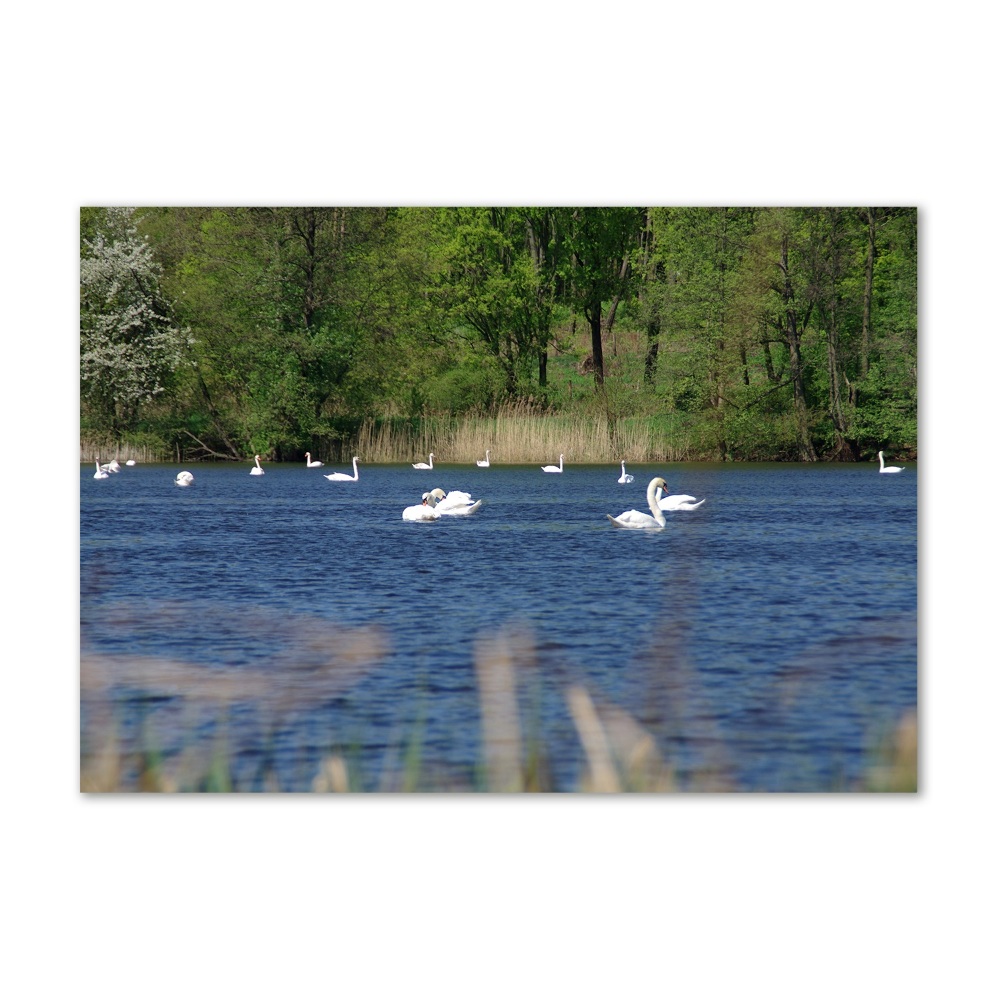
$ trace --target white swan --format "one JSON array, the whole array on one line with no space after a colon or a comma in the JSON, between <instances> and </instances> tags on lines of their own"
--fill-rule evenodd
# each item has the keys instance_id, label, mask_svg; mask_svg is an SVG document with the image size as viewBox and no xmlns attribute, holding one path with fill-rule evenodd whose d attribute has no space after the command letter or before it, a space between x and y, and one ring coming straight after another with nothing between
<instances>
[{"instance_id":1,"label":"white swan","mask_svg":"<svg viewBox=\"0 0 1000 1000\"><path fill-rule=\"evenodd\" d=\"M618 480L618 483L623 484L632 483L635 477L625 472L625 464L624 459L621 464L622 473Z\"/></svg>"},{"instance_id":2,"label":"white swan","mask_svg":"<svg viewBox=\"0 0 1000 1000\"><path fill-rule=\"evenodd\" d=\"M112 460L111 462L100 466L101 471L108 473L119 473L121 468L117 460Z\"/></svg>"},{"instance_id":3,"label":"white swan","mask_svg":"<svg viewBox=\"0 0 1000 1000\"><path fill-rule=\"evenodd\" d=\"M542 471L548 473L563 473L563 460L564 456L560 453L559 460L559 466L550 465L541 467Z\"/></svg>"},{"instance_id":4,"label":"white swan","mask_svg":"<svg viewBox=\"0 0 1000 1000\"><path fill-rule=\"evenodd\" d=\"M194 479L193 475L187 471L182 471L177 474L174 481L176 486L185 487L189 486L193 483Z\"/></svg>"},{"instance_id":5,"label":"white swan","mask_svg":"<svg viewBox=\"0 0 1000 1000\"><path fill-rule=\"evenodd\" d=\"M429 456L429 464L425 463L417 463L413 464L413 468L422 470L429 469L433 469L433 460L435 456L432 452Z\"/></svg>"},{"instance_id":6,"label":"white swan","mask_svg":"<svg viewBox=\"0 0 1000 1000\"><path fill-rule=\"evenodd\" d=\"M437 488L424 495L427 502L431 504L439 514L448 516L455 515L459 516L472 514L482 505L482 499L472 502L471 497L466 491L451 491L446 495L443 489Z\"/></svg>"},{"instance_id":7,"label":"white swan","mask_svg":"<svg viewBox=\"0 0 1000 1000\"><path fill-rule=\"evenodd\" d=\"M663 511L694 510L700 507L705 501L704 499L696 502L695 497L686 494L664 495L660 495L668 489L665 484L663 490L657 489L656 494L656 499L659 509Z\"/></svg>"},{"instance_id":8,"label":"white swan","mask_svg":"<svg viewBox=\"0 0 1000 1000\"><path fill-rule=\"evenodd\" d=\"M263 469L260 464L260 455L255 455L256 466L250 470L250 475L263 475L266 473Z\"/></svg>"},{"instance_id":9,"label":"white swan","mask_svg":"<svg viewBox=\"0 0 1000 1000\"><path fill-rule=\"evenodd\" d=\"M486 456L485 460L476 460L476 465L482 468L486 468L490 467L490 462L489 458L490 454L490 450L488 448L486 451Z\"/></svg>"},{"instance_id":10,"label":"white swan","mask_svg":"<svg viewBox=\"0 0 1000 1000\"><path fill-rule=\"evenodd\" d=\"M306 463L308 468L322 467L324 463L320 461L312 461L310 452L305 452L306 459Z\"/></svg>"},{"instance_id":11,"label":"white swan","mask_svg":"<svg viewBox=\"0 0 1000 1000\"><path fill-rule=\"evenodd\" d=\"M449 507L465 505L472 502L471 496L468 492L457 490L450 491L446 494L444 490L440 488L436 488L427 495L434 497L434 502L438 505L439 509L446 509Z\"/></svg>"},{"instance_id":12,"label":"white swan","mask_svg":"<svg viewBox=\"0 0 1000 1000\"><path fill-rule=\"evenodd\" d=\"M136 461L132 459L130 459L125 462L126 466L134 466L136 465Z\"/></svg>"},{"instance_id":13,"label":"white swan","mask_svg":"<svg viewBox=\"0 0 1000 1000\"><path fill-rule=\"evenodd\" d=\"M402 515L402 519L412 521L429 521L439 519L440 515L434 508L434 504L429 495L425 493L421 504L408 507L403 510Z\"/></svg>"},{"instance_id":14,"label":"white swan","mask_svg":"<svg viewBox=\"0 0 1000 1000\"><path fill-rule=\"evenodd\" d=\"M99 460L95 460L96 471L94 475L94 479L104 479L109 478L108 473L102 469Z\"/></svg>"},{"instance_id":15,"label":"white swan","mask_svg":"<svg viewBox=\"0 0 1000 1000\"><path fill-rule=\"evenodd\" d=\"M880 466L879 473L898 473L904 470L905 467L887 466L884 465L883 452L879 450L878 454Z\"/></svg>"},{"instance_id":16,"label":"white swan","mask_svg":"<svg viewBox=\"0 0 1000 1000\"><path fill-rule=\"evenodd\" d=\"M656 492L659 487L666 488L666 483L662 478L658 477L651 480L647 487L646 498L651 514L640 512L633 509L622 513L617 518L607 515L608 519L617 526L622 528L659 529L665 527L666 520L656 501Z\"/></svg>"},{"instance_id":17,"label":"white swan","mask_svg":"<svg viewBox=\"0 0 1000 1000\"><path fill-rule=\"evenodd\" d=\"M354 473L353 476L345 473L336 473L323 475L330 481L358 481L358 457L354 456L352 461Z\"/></svg>"}]
</instances>

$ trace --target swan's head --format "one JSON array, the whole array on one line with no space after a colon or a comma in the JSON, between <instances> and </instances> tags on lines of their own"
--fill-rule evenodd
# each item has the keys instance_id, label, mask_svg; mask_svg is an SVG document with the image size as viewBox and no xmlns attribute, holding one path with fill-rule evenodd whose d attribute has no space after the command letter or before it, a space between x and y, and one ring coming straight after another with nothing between
<instances>
[{"instance_id":1,"label":"swan's head","mask_svg":"<svg viewBox=\"0 0 1000 1000\"><path fill-rule=\"evenodd\" d=\"M430 491L430 494L424 494L430 498L434 498L435 501L439 501L445 498L446 495L444 490L440 488L435 488L434 490Z\"/></svg>"}]
</instances>

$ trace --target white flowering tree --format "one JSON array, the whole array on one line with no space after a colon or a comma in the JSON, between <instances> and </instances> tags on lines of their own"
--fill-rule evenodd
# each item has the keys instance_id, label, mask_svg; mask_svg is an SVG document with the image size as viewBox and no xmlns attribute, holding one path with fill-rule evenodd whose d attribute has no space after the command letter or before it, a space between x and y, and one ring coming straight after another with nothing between
<instances>
[{"instance_id":1,"label":"white flowering tree","mask_svg":"<svg viewBox=\"0 0 1000 1000\"><path fill-rule=\"evenodd\" d=\"M141 406L163 392L167 378L181 364L185 335L170 319L170 308L159 292L161 270L147 241L139 236L131 208L108 208L93 238L83 241L80 284L81 306L81 394L94 416L115 433L134 427Z\"/></svg>"}]
</instances>

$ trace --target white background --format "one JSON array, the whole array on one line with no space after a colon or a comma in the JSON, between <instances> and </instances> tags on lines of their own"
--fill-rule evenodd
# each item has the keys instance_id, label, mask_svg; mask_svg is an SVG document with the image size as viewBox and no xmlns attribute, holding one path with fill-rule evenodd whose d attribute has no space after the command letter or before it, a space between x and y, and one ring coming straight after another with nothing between
<instances>
[{"instance_id":1,"label":"white background","mask_svg":"<svg viewBox=\"0 0 1000 1000\"><path fill-rule=\"evenodd\" d=\"M992 507L997 366L995 157L997 80L990 27L969 3L953 3L933 20L919 6L887 3L696 5L617 3L594 11L536 1L489 5L435 3L332 14L299 2L263 6L180 2L153 10L109 2L8 12L4 62L3 402L6 488L2 734L5 954L0 980L10 996L187 997L769 997L976 997L995 989L997 764L996 539ZM485 203L917 205L920 213L920 546L921 793L915 796L493 797L81 797L78 790L78 207L97 204L458 204Z\"/></svg>"}]
</instances>

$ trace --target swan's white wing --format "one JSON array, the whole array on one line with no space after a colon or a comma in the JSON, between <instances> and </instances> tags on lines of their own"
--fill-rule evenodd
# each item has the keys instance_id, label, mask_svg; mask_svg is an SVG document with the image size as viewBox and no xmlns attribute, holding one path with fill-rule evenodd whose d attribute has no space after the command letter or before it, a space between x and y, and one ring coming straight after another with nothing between
<instances>
[{"instance_id":1,"label":"swan's white wing","mask_svg":"<svg viewBox=\"0 0 1000 1000\"><path fill-rule=\"evenodd\" d=\"M696 500L694 496L683 494L670 494L660 498L659 505L661 509L666 509L677 504L687 502L692 502Z\"/></svg>"},{"instance_id":2,"label":"swan's white wing","mask_svg":"<svg viewBox=\"0 0 1000 1000\"><path fill-rule=\"evenodd\" d=\"M458 505L443 509L440 503L434 509L445 516L455 516L468 515L473 513L481 507L482 500L480 499L474 503L466 505Z\"/></svg>"},{"instance_id":3,"label":"swan's white wing","mask_svg":"<svg viewBox=\"0 0 1000 1000\"><path fill-rule=\"evenodd\" d=\"M622 513L617 518L610 515L606 515L610 521L618 527L627 528L659 528L663 527L654 518L651 514L641 512L634 510L630 510Z\"/></svg>"},{"instance_id":4,"label":"swan's white wing","mask_svg":"<svg viewBox=\"0 0 1000 1000\"><path fill-rule=\"evenodd\" d=\"M440 510L446 510L450 508L466 506L472 502L471 496L468 492L462 491L450 491L445 497L438 501L436 507Z\"/></svg>"},{"instance_id":5,"label":"swan's white wing","mask_svg":"<svg viewBox=\"0 0 1000 1000\"><path fill-rule=\"evenodd\" d=\"M658 500L658 505L661 510L692 509L704 502L704 500L696 503L696 498L690 495L682 494L671 494ZM696 506L688 506L694 504Z\"/></svg>"}]
</instances>

